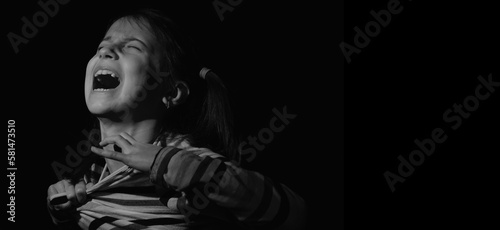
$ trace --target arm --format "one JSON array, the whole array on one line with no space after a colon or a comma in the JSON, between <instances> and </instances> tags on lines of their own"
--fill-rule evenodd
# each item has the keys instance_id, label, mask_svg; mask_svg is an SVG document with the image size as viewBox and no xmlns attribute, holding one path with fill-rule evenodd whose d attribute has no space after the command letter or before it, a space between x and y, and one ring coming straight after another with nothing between
<instances>
[{"instance_id":1,"label":"arm","mask_svg":"<svg viewBox=\"0 0 500 230\"><path fill-rule=\"evenodd\" d=\"M303 228L305 223L305 205L303 199L286 186L275 182L259 173L243 169L233 163L226 161L219 155L206 150L194 151L183 150L171 147L165 147L158 153L151 167L151 180L157 185L179 191L195 190L194 194L200 199L207 199L212 202L231 211L238 221L248 226L293 229ZM204 211L205 205L201 202L190 201L190 209L183 210L189 214Z\"/></svg>"}]
</instances>

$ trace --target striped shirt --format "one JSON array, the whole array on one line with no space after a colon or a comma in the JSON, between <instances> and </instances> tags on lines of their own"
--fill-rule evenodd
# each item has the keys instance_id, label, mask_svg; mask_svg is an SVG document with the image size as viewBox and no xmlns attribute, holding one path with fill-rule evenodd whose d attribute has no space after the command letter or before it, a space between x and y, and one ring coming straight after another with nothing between
<instances>
[{"instance_id":1,"label":"striped shirt","mask_svg":"<svg viewBox=\"0 0 500 230\"><path fill-rule=\"evenodd\" d=\"M246 170L227 160L222 156L207 149L191 147L186 141L167 143L163 140L153 143L164 146L157 155L149 173L141 172L126 165L110 174L104 159L93 164L84 179L88 182L96 184L87 190L89 201L77 209L74 218L82 229L203 229L301 229L305 221L305 205L303 199L286 186L275 182L257 172ZM53 217L55 223L61 221Z\"/></svg>"}]
</instances>

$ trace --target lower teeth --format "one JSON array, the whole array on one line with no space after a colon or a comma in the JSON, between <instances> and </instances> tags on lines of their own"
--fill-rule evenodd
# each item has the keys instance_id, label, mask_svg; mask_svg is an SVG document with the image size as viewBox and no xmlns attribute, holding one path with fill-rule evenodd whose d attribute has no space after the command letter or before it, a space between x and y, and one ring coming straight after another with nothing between
<instances>
[{"instance_id":1,"label":"lower teeth","mask_svg":"<svg viewBox=\"0 0 500 230\"><path fill-rule=\"evenodd\" d=\"M98 89L94 89L94 91L108 91L111 89L96 88Z\"/></svg>"}]
</instances>

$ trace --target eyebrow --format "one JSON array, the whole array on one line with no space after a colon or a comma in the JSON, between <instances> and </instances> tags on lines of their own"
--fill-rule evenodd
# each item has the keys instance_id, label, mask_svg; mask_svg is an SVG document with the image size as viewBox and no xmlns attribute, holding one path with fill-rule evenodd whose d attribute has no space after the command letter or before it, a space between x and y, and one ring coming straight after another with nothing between
<instances>
[{"instance_id":1,"label":"eyebrow","mask_svg":"<svg viewBox=\"0 0 500 230\"><path fill-rule=\"evenodd\" d=\"M132 41L136 41L140 43L144 46L149 49L148 45L146 45L146 43L139 39L134 37L128 37L124 39L124 42L128 42L127 43ZM107 41L111 40L111 36L107 36L103 38L102 41Z\"/></svg>"}]
</instances>

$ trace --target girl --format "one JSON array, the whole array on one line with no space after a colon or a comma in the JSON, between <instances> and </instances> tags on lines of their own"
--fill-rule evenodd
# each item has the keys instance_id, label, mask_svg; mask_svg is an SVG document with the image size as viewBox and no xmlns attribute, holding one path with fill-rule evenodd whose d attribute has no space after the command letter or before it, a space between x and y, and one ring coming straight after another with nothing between
<instances>
[{"instance_id":1,"label":"girl","mask_svg":"<svg viewBox=\"0 0 500 230\"><path fill-rule=\"evenodd\" d=\"M231 162L236 151L231 129L232 121L224 86L218 77L206 68L200 70L186 39L169 19L153 10L143 10L119 18L112 23L97 50L87 65L85 84L85 98L88 110L98 118L101 137L100 148L92 147L91 151L104 158L92 164L90 170L78 181L63 180L50 186L48 190L48 209L55 224L63 228L78 226L84 229L179 229L196 228L233 229L274 228L295 229L302 228L305 222L305 207L304 200L287 187L257 173L243 169ZM68 199L60 203L54 202L58 196Z\"/></svg>"}]
</instances>

